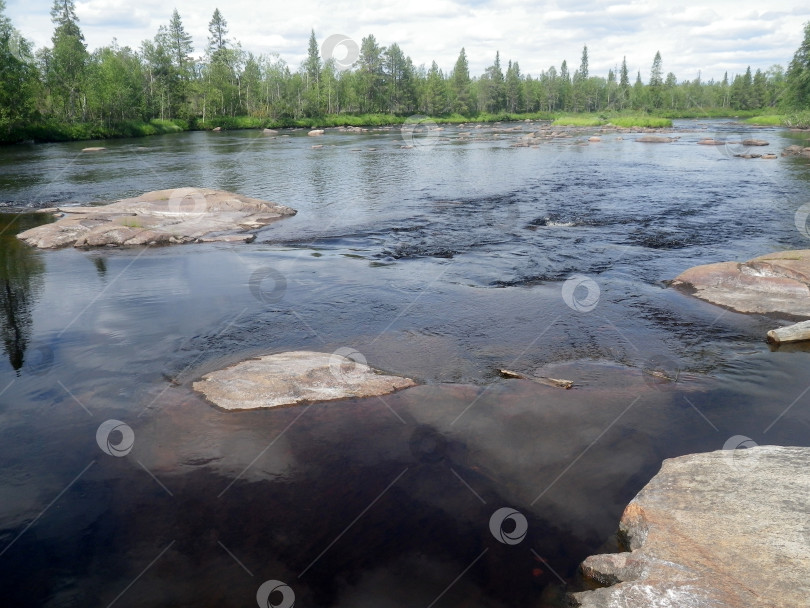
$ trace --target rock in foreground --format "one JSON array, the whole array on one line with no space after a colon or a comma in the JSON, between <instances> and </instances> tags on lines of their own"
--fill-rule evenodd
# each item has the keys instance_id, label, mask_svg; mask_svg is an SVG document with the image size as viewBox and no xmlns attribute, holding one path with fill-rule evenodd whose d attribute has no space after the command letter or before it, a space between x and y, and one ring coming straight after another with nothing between
<instances>
[{"instance_id":1,"label":"rock in foreground","mask_svg":"<svg viewBox=\"0 0 810 608\"><path fill-rule=\"evenodd\" d=\"M744 263L726 262L696 266L680 274L673 282L673 286L678 287L703 300L729 308L738 312L768 314L773 313L791 317L810 318L810 250L794 250L760 256Z\"/></svg>"},{"instance_id":2,"label":"rock in foreground","mask_svg":"<svg viewBox=\"0 0 810 608\"><path fill-rule=\"evenodd\" d=\"M285 206L224 191L199 188L182 188L149 192L138 197L120 200L109 205L89 207L66 207L58 209L64 216L57 221L22 232L17 236L30 245L45 249L73 246L78 247L129 246L220 241L250 241L255 237L251 232L286 216L294 215L297 211Z\"/></svg>"},{"instance_id":3,"label":"rock in foreground","mask_svg":"<svg viewBox=\"0 0 810 608\"><path fill-rule=\"evenodd\" d=\"M269 355L245 361L228 368L207 374L192 386L210 401L223 409L236 410L277 407L350 398L362 398L382 395L415 385L414 381L408 378L387 375L366 365L336 353L332 354L306 351L297 351Z\"/></svg>"},{"instance_id":4,"label":"rock in foreground","mask_svg":"<svg viewBox=\"0 0 810 608\"><path fill-rule=\"evenodd\" d=\"M810 448L765 446L684 456L664 461L662 469L625 509L619 531L632 552L588 557L580 568L593 581L614 586L572 594L573 605L588 608L647 608L654 606L747 608L807 605L810 588L810 525L807 499L810 486Z\"/></svg>"}]
</instances>

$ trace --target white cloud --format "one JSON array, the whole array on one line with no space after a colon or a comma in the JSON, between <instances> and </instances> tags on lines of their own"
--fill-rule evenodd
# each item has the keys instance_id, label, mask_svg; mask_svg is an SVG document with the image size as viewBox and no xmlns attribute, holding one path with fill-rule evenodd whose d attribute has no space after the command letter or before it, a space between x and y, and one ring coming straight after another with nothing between
<instances>
[{"instance_id":1,"label":"white cloud","mask_svg":"<svg viewBox=\"0 0 810 608\"><path fill-rule=\"evenodd\" d=\"M95 48L117 37L120 44L138 47L143 39L153 37L159 25L167 23L175 5L200 54L205 47L208 21L217 5L229 23L231 37L241 41L244 48L255 53L278 52L295 69L305 55L310 28L314 28L320 41L337 32L359 41L371 33L382 46L397 42L418 66L435 60L443 70L450 71L462 46L466 48L472 73L481 74L500 49L502 61L519 60L523 73L536 74L566 59L572 68L578 67L583 44L588 44L591 74L605 74L626 56L631 71L640 70L646 80L655 52L661 50L665 72L672 71L682 80L702 72L704 78L722 78L723 72L738 73L747 67L766 69L775 62L786 66L801 41L803 23L810 20L810 7L803 8L788 0L770 0L765 11L755 0L711 0L686 4L654 0L470 0L415 0L407 4L399 0L349 1L301 0L297 2L256 2L252 0L176 0L169 5L159 0L80 0L76 6L89 47ZM18 28L39 46L51 43L50 1L9 0L8 13Z\"/></svg>"}]
</instances>

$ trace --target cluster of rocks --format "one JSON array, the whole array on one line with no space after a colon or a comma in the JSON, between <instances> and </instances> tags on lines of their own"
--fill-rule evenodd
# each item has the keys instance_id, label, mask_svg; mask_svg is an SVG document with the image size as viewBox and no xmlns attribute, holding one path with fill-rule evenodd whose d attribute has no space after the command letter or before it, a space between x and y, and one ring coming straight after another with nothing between
<instances>
[{"instance_id":1,"label":"cluster of rocks","mask_svg":"<svg viewBox=\"0 0 810 608\"><path fill-rule=\"evenodd\" d=\"M797 145L792 145L785 148L782 152L782 156L801 156L810 157L810 147L804 147Z\"/></svg>"}]
</instances>

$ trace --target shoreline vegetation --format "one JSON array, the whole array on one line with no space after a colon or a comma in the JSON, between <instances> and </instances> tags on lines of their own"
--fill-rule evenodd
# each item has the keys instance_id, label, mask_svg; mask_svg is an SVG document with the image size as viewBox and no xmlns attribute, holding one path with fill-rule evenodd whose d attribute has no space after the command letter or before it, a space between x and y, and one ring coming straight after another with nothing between
<instances>
[{"instance_id":1,"label":"shoreline vegetation","mask_svg":"<svg viewBox=\"0 0 810 608\"><path fill-rule=\"evenodd\" d=\"M672 128L672 119L708 119L725 118L736 119L748 125L806 129L810 128L810 112L778 115L749 110L740 112L702 111L663 112L656 114L594 113L554 113L548 112L481 114L474 116L455 114L443 116L400 116L392 114L333 115L297 118L219 117L210 120L154 119L147 122L132 120L110 125L96 124L66 124L54 122L36 123L19 127L3 135L0 144L41 143L135 138L192 131L208 131L218 128L222 130L281 129L310 129L344 127L379 127L400 126L407 123L416 125L435 124L455 124L542 121L550 121L554 126L575 127L598 127L610 125L625 128Z\"/></svg>"},{"instance_id":2,"label":"shoreline vegetation","mask_svg":"<svg viewBox=\"0 0 810 608\"><path fill-rule=\"evenodd\" d=\"M358 41L330 37L320 43L312 29L305 57L296 68L274 53L254 54L231 36L225 16L216 8L208 25L206 48L197 50L177 11L136 49L113 43L90 51L76 15L75 0L54 0L51 12L53 27L52 45L37 49L6 17L6 0L0 0L0 143L68 141L136 137L193 130L283 128L375 127L423 123L450 124L540 120L576 127L670 128L674 118L710 119L724 117L747 119L747 124L810 128L810 22L804 25L804 39L788 67L748 68L735 74L724 73L722 79L680 78L665 69L661 52L656 52L645 78L636 57L629 66L625 55L601 76L591 70L589 46L584 45L578 66L565 60L533 74L522 71L517 60L495 53L494 61L478 74L473 73L464 47L451 70L444 70L435 63L417 65L396 42L384 47L371 33ZM348 54L342 60L335 59L336 43Z\"/></svg>"}]
</instances>

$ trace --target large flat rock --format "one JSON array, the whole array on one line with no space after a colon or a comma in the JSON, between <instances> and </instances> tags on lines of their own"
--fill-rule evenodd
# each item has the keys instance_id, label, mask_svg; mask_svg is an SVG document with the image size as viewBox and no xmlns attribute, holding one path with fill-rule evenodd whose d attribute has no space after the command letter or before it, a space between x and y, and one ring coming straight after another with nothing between
<instances>
[{"instance_id":1,"label":"large flat rock","mask_svg":"<svg viewBox=\"0 0 810 608\"><path fill-rule=\"evenodd\" d=\"M384 374L362 362L337 353L332 354L307 351L295 351L263 356L242 362L230 367L205 375L192 386L214 404L224 409L233 410L268 408L342 399L379 396L415 385L414 381L408 378Z\"/></svg>"},{"instance_id":2,"label":"large flat rock","mask_svg":"<svg viewBox=\"0 0 810 608\"><path fill-rule=\"evenodd\" d=\"M17 236L30 245L45 249L73 246L78 247L131 246L220 241L251 241L254 237L253 231L280 219L297 213L294 209L266 201L224 191L201 188L181 188L149 192L135 198L123 199L107 205L87 207L66 207L55 210L63 215L58 221L22 232Z\"/></svg>"},{"instance_id":3,"label":"large flat rock","mask_svg":"<svg viewBox=\"0 0 810 608\"><path fill-rule=\"evenodd\" d=\"M703 300L743 313L777 314L795 318L810 318L810 250L794 250L763 255L743 263L725 262L697 266L687 270L674 279L673 285Z\"/></svg>"},{"instance_id":4,"label":"large flat rock","mask_svg":"<svg viewBox=\"0 0 810 608\"><path fill-rule=\"evenodd\" d=\"M810 595L810 448L765 446L691 455L665 460L660 471L628 505L621 519L619 535L632 551L586 558L581 567L583 574L595 582L613 586L572 594L573 605L586 608L713 607L736 608L806 606Z\"/></svg>"}]
</instances>

